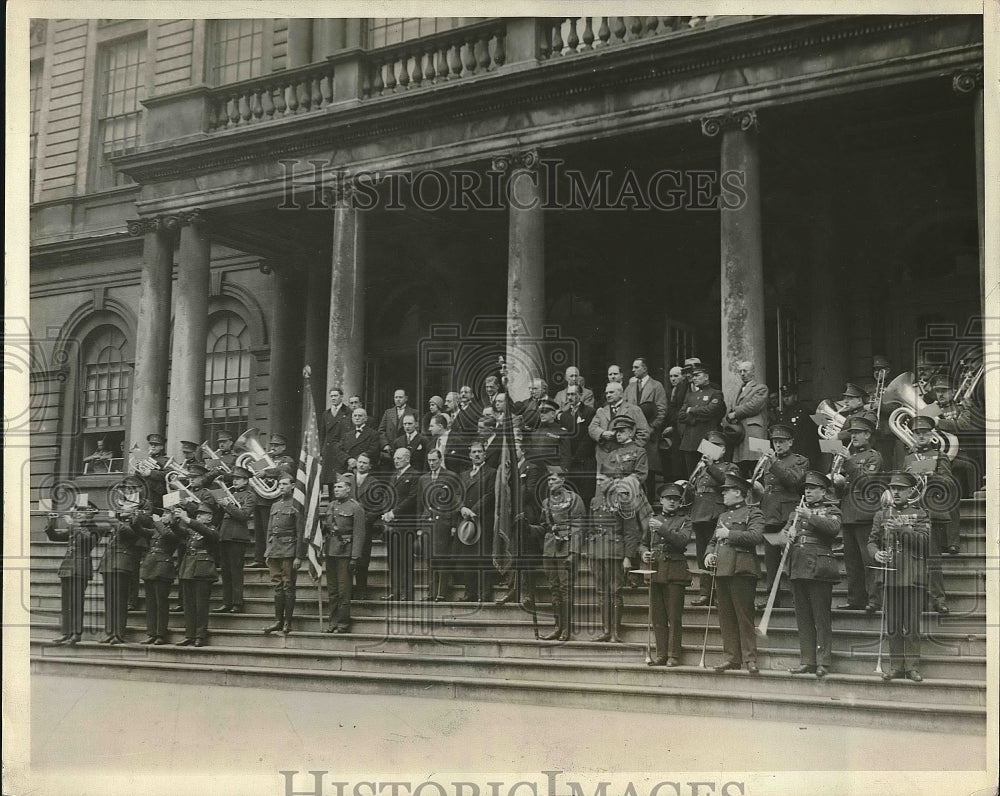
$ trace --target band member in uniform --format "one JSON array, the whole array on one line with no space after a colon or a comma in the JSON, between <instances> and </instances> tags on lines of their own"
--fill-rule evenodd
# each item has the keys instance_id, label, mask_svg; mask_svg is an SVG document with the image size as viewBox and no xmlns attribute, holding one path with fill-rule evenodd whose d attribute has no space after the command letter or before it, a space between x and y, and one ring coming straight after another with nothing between
<instances>
[{"instance_id":1,"label":"band member in uniform","mask_svg":"<svg viewBox=\"0 0 1000 796\"><path fill-rule=\"evenodd\" d=\"M168 523L159 518L150 517L152 521L137 529L148 540L148 549L141 562L140 574L144 584L147 638L141 643L148 645L165 645L168 631L169 607L169 592L177 575L174 559L174 554L179 540ZM150 511L152 505L146 505L145 510Z\"/></svg>"},{"instance_id":2,"label":"band member in uniform","mask_svg":"<svg viewBox=\"0 0 1000 796\"><path fill-rule=\"evenodd\" d=\"M709 372L703 365L697 364L691 367L691 385L685 396L684 403L678 415L678 421L683 427L680 443L680 448L684 455L687 472L692 472L702 458L697 449L700 443L707 433L717 429L718 425L726 413L726 407L722 391L709 382Z\"/></svg>"},{"instance_id":3,"label":"band member in uniform","mask_svg":"<svg viewBox=\"0 0 1000 796\"><path fill-rule=\"evenodd\" d=\"M166 440L162 435L155 433L147 435L148 450L147 458L155 462L157 469L152 469L145 475L139 475L145 485L148 497L156 508L162 508L162 498L167 493L166 473L163 468L168 460L165 451Z\"/></svg>"},{"instance_id":4,"label":"band member in uniform","mask_svg":"<svg viewBox=\"0 0 1000 796\"><path fill-rule=\"evenodd\" d=\"M550 466L547 482L549 495L542 502L542 526L545 532L542 550L543 566L549 582L555 625L554 630L541 639L568 641L572 635L572 580L581 551L584 510L581 498L575 493L566 489L563 471L559 466Z\"/></svg>"},{"instance_id":5,"label":"band member in uniform","mask_svg":"<svg viewBox=\"0 0 1000 796\"><path fill-rule=\"evenodd\" d=\"M774 413L774 422L787 426L793 430L793 448L797 453L806 457L809 461L811 466L818 466L820 461L819 438L816 432L816 427L811 418L811 411L808 411L800 404L797 385L790 383L782 386L780 396L780 405L778 411Z\"/></svg>"},{"instance_id":6,"label":"band member in uniform","mask_svg":"<svg viewBox=\"0 0 1000 796\"><path fill-rule=\"evenodd\" d=\"M887 579L885 613L886 631L889 637L890 667L882 676L884 680L904 678L919 682L923 679L918 669L920 658L920 620L924 604L924 593L927 583L926 560L930 538L930 521L925 510L917 505L917 479L909 473L894 473L889 483L892 505L879 510L874 517L869 544L869 551L874 560L888 568L884 575Z\"/></svg>"},{"instance_id":7,"label":"band member in uniform","mask_svg":"<svg viewBox=\"0 0 1000 796\"><path fill-rule=\"evenodd\" d=\"M255 549L253 562L250 568L268 568L266 561L266 549L268 536L270 513L275 499L262 497L258 495L254 512L254 524L255 528L254 539ZM268 454L276 467L269 471L265 471L265 476L269 478L280 477L283 473L295 477L296 462L286 453L287 447L287 440L283 435L275 433L269 436L268 445ZM324 475L326 472L326 464L324 460Z\"/></svg>"},{"instance_id":8,"label":"band member in uniform","mask_svg":"<svg viewBox=\"0 0 1000 796\"><path fill-rule=\"evenodd\" d=\"M231 499L227 496L220 507L224 515L221 524L219 545L223 595L223 604L213 612L218 613L243 613L244 563L247 545L251 542L248 523L253 516L258 497L249 487L250 472L242 467L234 467L232 474Z\"/></svg>"},{"instance_id":9,"label":"band member in uniform","mask_svg":"<svg viewBox=\"0 0 1000 796\"><path fill-rule=\"evenodd\" d=\"M192 441L181 441L182 460L181 465L187 469L194 464L201 464L198 457L199 443Z\"/></svg>"},{"instance_id":10,"label":"band member in uniform","mask_svg":"<svg viewBox=\"0 0 1000 796\"><path fill-rule=\"evenodd\" d=\"M832 551L833 540L840 532L840 508L826 496L831 483L827 476L816 471L809 471L804 478L804 506L796 507L788 519L785 530L790 539L789 567L800 646L800 665L789 671L794 674L815 673L818 678L824 677L830 669L832 662L832 634L831 611L833 585L840 581L840 570Z\"/></svg>"},{"instance_id":11,"label":"band member in uniform","mask_svg":"<svg viewBox=\"0 0 1000 796\"><path fill-rule=\"evenodd\" d=\"M48 521L44 530L50 541L67 543L66 551L57 571L61 586L61 635L51 643L58 645L78 643L82 638L84 613L84 594L92 575L91 553L104 529L93 519L97 508L87 507L75 509L65 516L66 529L60 529L55 526L59 516L56 512L48 513Z\"/></svg>"},{"instance_id":12,"label":"band member in uniform","mask_svg":"<svg viewBox=\"0 0 1000 796\"><path fill-rule=\"evenodd\" d=\"M765 520L765 534L775 534L785 527L791 512L799 501L799 490L809 466L808 459L792 451L794 435L794 430L787 425L776 423L769 430L774 455L765 467L761 483L764 491L759 504ZM768 594L778 571L781 555L781 547L768 543L765 538L764 550L767 579L766 588ZM758 603L757 608L763 609L764 603Z\"/></svg>"},{"instance_id":13,"label":"band member in uniform","mask_svg":"<svg viewBox=\"0 0 1000 796\"><path fill-rule=\"evenodd\" d=\"M296 598L296 583L298 570L306 551L306 542L304 538L304 521L300 511L293 501L294 477L288 474L282 474L277 482L281 495L271 506L268 527L268 543L265 554L274 588L275 622L264 628L264 633L268 634L277 631L290 633Z\"/></svg>"},{"instance_id":14,"label":"band member in uniform","mask_svg":"<svg viewBox=\"0 0 1000 796\"><path fill-rule=\"evenodd\" d=\"M112 522L106 548L98 568L103 577L104 588L105 636L98 642L104 644L125 644L129 585L136 558L139 554L136 543L139 535L132 526L136 521L136 504L123 504L116 520Z\"/></svg>"},{"instance_id":15,"label":"band member in uniform","mask_svg":"<svg viewBox=\"0 0 1000 796\"><path fill-rule=\"evenodd\" d=\"M178 535L186 550L178 573L184 597L185 638L177 645L201 647L207 645L210 594L216 575L219 534L214 522L215 509L207 503L201 503L195 510L195 516L192 520L183 509L175 506L173 532Z\"/></svg>"},{"instance_id":16,"label":"band member in uniform","mask_svg":"<svg viewBox=\"0 0 1000 796\"><path fill-rule=\"evenodd\" d=\"M630 417L623 415L615 417L611 425L611 429L614 433L617 447L611 451L604 463L599 466L599 471L607 474L615 479L631 476L646 485L649 472L649 466L646 448L636 443L634 438L636 429L635 421Z\"/></svg>"},{"instance_id":17,"label":"band member in uniform","mask_svg":"<svg viewBox=\"0 0 1000 796\"><path fill-rule=\"evenodd\" d=\"M415 546L419 474L410 465L410 451L405 448L398 448L393 455L395 472L390 481L389 486L394 499L391 509L382 514L381 518L384 523L389 575L388 593L384 599L391 601L399 600L410 601L414 596L414 550Z\"/></svg>"},{"instance_id":18,"label":"band member in uniform","mask_svg":"<svg viewBox=\"0 0 1000 796\"><path fill-rule=\"evenodd\" d=\"M325 633L346 633L350 631L351 618L350 611L352 578L364 546L365 532L365 513L360 504L350 497L353 479L342 475L333 486L333 501L329 504L324 531L324 548L330 611L329 623Z\"/></svg>"},{"instance_id":19,"label":"band member in uniform","mask_svg":"<svg viewBox=\"0 0 1000 796\"><path fill-rule=\"evenodd\" d=\"M855 416L845 422L844 430L850 437L849 451L851 455L843 461L841 472L845 479L840 507L844 545L844 562L847 579L847 602L837 607L842 610L864 610L871 614L879 609L881 598L868 550L868 539L871 529L871 522L879 505L875 494L882 494L874 485L872 477L883 470L882 456L870 447L870 439L875 426L865 417Z\"/></svg>"},{"instance_id":20,"label":"band member in uniform","mask_svg":"<svg viewBox=\"0 0 1000 796\"><path fill-rule=\"evenodd\" d=\"M680 665L682 650L682 621L684 606L684 590L691 580L685 553L691 534L691 523L688 517L679 512L684 490L680 484L668 483L658 489L662 513L649 519L648 533L644 535L641 546L642 561L656 570L650 579L650 594L653 629L656 646L656 656L647 665L674 667Z\"/></svg>"},{"instance_id":21,"label":"band member in uniform","mask_svg":"<svg viewBox=\"0 0 1000 796\"><path fill-rule=\"evenodd\" d=\"M930 520L930 540L927 558L928 593L931 609L940 614L949 613L941 565L941 554L945 552L957 552L960 532L959 508L960 490L952 476L950 461L932 438L936 425L933 417L918 415L910 422L915 445L906 454L903 464L903 470L924 480L925 486L921 503Z\"/></svg>"},{"instance_id":22,"label":"band member in uniform","mask_svg":"<svg viewBox=\"0 0 1000 796\"><path fill-rule=\"evenodd\" d=\"M719 621L725 660L714 668L717 673L740 668L744 665L750 674L758 674L756 639L754 623L754 595L761 570L755 549L763 540L764 520L759 508L744 504L751 485L736 474L726 473L721 492L726 509L719 517L716 530L705 557L705 568L715 570L716 591L718 595Z\"/></svg>"},{"instance_id":23,"label":"band member in uniform","mask_svg":"<svg viewBox=\"0 0 1000 796\"><path fill-rule=\"evenodd\" d=\"M614 479L604 472L596 475L596 493L591 502L584 553L589 560L589 565L595 579L602 626L602 634L592 640L600 642L620 641L619 624L624 607L622 588L624 577L625 540L622 516L619 512Z\"/></svg>"},{"instance_id":24,"label":"band member in uniform","mask_svg":"<svg viewBox=\"0 0 1000 796\"><path fill-rule=\"evenodd\" d=\"M934 376L931 382L941 414L937 417L937 426L940 431L952 434L958 438L960 447L957 455L951 462L952 475L961 486L961 497L970 498L982 483L982 474L984 470L984 437L983 432L984 408L976 403L974 396L967 396L962 404L955 401L955 392L946 375ZM949 545L948 553L955 554L959 551L957 539L953 545Z\"/></svg>"},{"instance_id":25,"label":"band member in uniform","mask_svg":"<svg viewBox=\"0 0 1000 796\"><path fill-rule=\"evenodd\" d=\"M233 449L234 443L233 435L229 431L222 429L217 433L216 440L217 444L216 455L216 459L231 470L235 467L237 456Z\"/></svg>"},{"instance_id":26,"label":"band member in uniform","mask_svg":"<svg viewBox=\"0 0 1000 796\"><path fill-rule=\"evenodd\" d=\"M695 535L697 561L700 566L704 562L709 543L714 533L718 518L724 509L721 491L721 487L724 482L726 469L712 458L703 454L700 462L703 466L690 483L694 496L688 515ZM699 597L692 601L691 606L703 606L709 603L711 574L703 569L699 577ZM704 440L724 450L725 441L720 432L710 430Z\"/></svg>"}]
</instances>

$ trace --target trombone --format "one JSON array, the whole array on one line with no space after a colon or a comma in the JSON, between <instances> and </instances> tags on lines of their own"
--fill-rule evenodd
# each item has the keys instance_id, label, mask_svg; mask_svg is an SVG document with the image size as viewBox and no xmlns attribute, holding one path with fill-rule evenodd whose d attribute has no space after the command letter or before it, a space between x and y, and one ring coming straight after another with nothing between
<instances>
[{"instance_id":1,"label":"trombone","mask_svg":"<svg viewBox=\"0 0 1000 796\"><path fill-rule=\"evenodd\" d=\"M795 525L799 517L799 509L806 507L804 495L795 509L788 525L788 533L780 561L776 571L769 596L759 624L756 629L758 635L766 638L770 619L774 607L782 576L795 534Z\"/></svg>"}]
</instances>

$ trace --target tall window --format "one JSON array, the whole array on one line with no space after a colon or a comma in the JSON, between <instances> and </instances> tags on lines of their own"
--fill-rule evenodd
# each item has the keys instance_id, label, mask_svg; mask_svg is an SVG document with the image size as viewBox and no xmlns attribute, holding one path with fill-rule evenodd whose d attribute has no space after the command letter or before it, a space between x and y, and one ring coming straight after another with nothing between
<instances>
[{"instance_id":1,"label":"tall window","mask_svg":"<svg viewBox=\"0 0 1000 796\"><path fill-rule=\"evenodd\" d=\"M113 156L131 153L142 143L144 135L144 112L140 100L145 97L145 72L146 42L144 36L109 43L101 47L98 81L97 140L98 153L95 159L94 189L101 190L131 183L131 179L115 170L109 159Z\"/></svg>"},{"instance_id":2,"label":"tall window","mask_svg":"<svg viewBox=\"0 0 1000 796\"><path fill-rule=\"evenodd\" d=\"M256 77L264 72L264 21L260 19L226 19L213 21L211 27L213 40L212 53L212 73L214 85L221 85Z\"/></svg>"},{"instance_id":3,"label":"tall window","mask_svg":"<svg viewBox=\"0 0 1000 796\"><path fill-rule=\"evenodd\" d=\"M29 160L29 197L33 197L36 174L36 163L38 128L38 119L41 101L41 89L43 66L41 60L30 63L29 84L30 127Z\"/></svg>"},{"instance_id":4,"label":"tall window","mask_svg":"<svg viewBox=\"0 0 1000 796\"><path fill-rule=\"evenodd\" d=\"M247 429L249 416L250 375L251 357L249 350L249 333L246 322L230 311L221 311L211 316L207 340L205 403L205 432L209 440L214 440L217 432L225 428L236 436Z\"/></svg>"},{"instance_id":5,"label":"tall window","mask_svg":"<svg viewBox=\"0 0 1000 796\"><path fill-rule=\"evenodd\" d=\"M375 48L419 38L436 32L453 29L485 18L443 18L376 18L370 19L368 24L369 36L369 46Z\"/></svg>"},{"instance_id":6,"label":"tall window","mask_svg":"<svg viewBox=\"0 0 1000 796\"><path fill-rule=\"evenodd\" d=\"M77 454L78 471L92 473L122 471L122 454L131 384L131 368L127 361L125 336L118 327L106 323L96 328L86 337L83 347L82 400L82 443Z\"/></svg>"}]
</instances>

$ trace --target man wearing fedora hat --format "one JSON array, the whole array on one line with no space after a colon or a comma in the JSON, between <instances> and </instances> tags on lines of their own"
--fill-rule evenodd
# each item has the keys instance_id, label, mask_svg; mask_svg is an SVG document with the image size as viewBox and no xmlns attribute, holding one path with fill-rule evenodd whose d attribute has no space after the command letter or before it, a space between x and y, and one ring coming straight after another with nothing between
<instances>
[{"instance_id":1,"label":"man wearing fedora hat","mask_svg":"<svg viewBox=\"0 0 1000 796\"><path fill-rule=\"evenodd\" d=\"M761 570L755 549L763 540L764 519L758 507L746 505L745 501L750 488L749 482L734 473L727 473L721 488L725 509L718 519L717 526L704 560L705 568L714 571L719 611L719 622L725 660L714 668L718 672L745 667L750 674L758 674L756 635L754 624L754 597Z\"/></svg>"},{"instance_id":2,"label":"man wearing fedora hat","mask_svg":"<svg viewBox=\"0 0 1000 796\"><path fill-rule=\"evenodd\" d=\"M247 546L251 541L248 524L253 516L258 496L248 487L251 474L246 468L236 466L231 473L232 488L222 501L220 508L223 514L220 530L220 564L222 577L223 603L214 613L241 613L243 609L244 560Z\"/></svg>"},{"instance_id":3,"label":"man wearing fedora hat","mask_svg":"<svg viewBox=\"0 0 1000 796\"><path fill-rule=\"evenodd\" d=\"M351 592L353 573L363 552L366 531L365 512L361 505L350 496L353 486L353 478L341 475L333 486L333 499L329 505L323 530L330 618L325 633L346 633L350 631L351 617Z\"/></svg>"},{"instance_id":4,"label":"man wearing fedora hat","mask_svg":"<svg viewBox=\"0 0 1000 796\"><path fill-rule=\"evenodd\" d=\"M879 506L880 489L878 475L884 469L881 455L869 445L875 425L863 416L853 416L845 422L843 432L849 436L848 455L842 462L841 473L845 479L840 502L844 548L844 562L847 580L847 601L837 607L842 610L864 610L872 615L881 605L881 595L876 583L875 572L871 567L872 561L868 553L868 540L872 520Z\"/></svg>"},{"instance_id":5,"label":"man wearing fedora hat","mask_svg":"<svg viewBox=\"0 0 1000 796\"><path fill-rule=\"evenodd\" d=\"M459 560L458 566L466 566L462 573L465 587L464 602L479 602L484 593L490 598L496 580L491 561L495 515L495 486L497 471L485 463L485 450L483 442L475 441L470 445L469 452L471 467L460 475L462 505L460 509L461 521L457 534L456 555ZM472 542L466 532L478 537Z\"/></svg>"},{"instance_id":6,"label":"man wearing fedora hat","mask_svg":"<svg viewBox=\"0 0 1000 796\"><path fill-rule=\"evenodd\" d=\"M831 482L825 474L810 470L803 478L803 505L796 507L788 518L784 531L789 540L789 573L794 597L796 621L799 632L800 665L789 671L794 674L814 673L820 679L827 674L832 664L832 631L831 608L833 585L840 581L840 571L832 549L833 541L840 531L840 508L827 497Z\"/></svg>"},{"instance_id":7,"label":"man wearing fedora hat","mask_svg":"<svg viewBox=\"0 0 1000 796\"><path fill-rule=\"evenodd\" d=\"M891 505L879 509L874 518L868 545L872 558L886 568L883 575L886 580L885 630L889 638L890 667L882 676L883 680L906 678L918 683L923 679L918 669L920 658L920 621L924 605L924 594L927 583L926 557L930 540L930 521L925 510L918 505L917 495L918 479L910 473L898 472L892 474L889 484Z\"/></svg>"},{"instance_id":8,"label":"man wearing fedora hat","mask_svg":"<svg viewBox=\"0 0 1000 796\"><path fill-rule=\"evenodd\" d=\"M764 516L766 587L768 594L776 576L780 578L779 567L782 547L769 543L767 535L777 534L784 528L792 511L799 501L800 488L809 466L809 460L793 451L794 430L786 424L776 423L768 429L774 454L761 479L762 495L760 499L760 508ZM763 609L766 600L758 603L758 609Z\"/></svg>"},{"instance_id":9,"label":"man wearing fedora hat","mask_svg":"<svg viewBox=\"0 0 1000 796\"><path fill-rule=\"evenodd\" d=\"M666 483L659 490L661 513L650 518L640 548L643 562L655 570L650 579L650 594L653 629L656 647L656 656L647 665L674 667L680 665L682 649L682 623L685 589L691 580L685 553L691 534L691 524L689 518L679 510L685 489L678 483Z\"/></svg>"}]
</instances>

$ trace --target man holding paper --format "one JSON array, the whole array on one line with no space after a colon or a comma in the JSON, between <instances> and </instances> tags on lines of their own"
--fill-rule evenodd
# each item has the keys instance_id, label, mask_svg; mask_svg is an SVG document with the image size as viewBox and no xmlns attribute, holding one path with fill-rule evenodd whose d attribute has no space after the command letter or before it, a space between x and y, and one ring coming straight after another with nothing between
<instances>
[{"instance_id":1,"label":"man holding paper","mask_svg":"<svg viewBox=\"0 0 1000 796\"><path fill-rule=\"evenodd\" d=\"M703 458L689 476L694 496L690 509L689 516L695 535L697 558L699 566L704 560L708 545L716 528L716 522L723 509L721 487L725 478L725 467L716 464L725 452L725 441L720 432L711 430L697 448ZM699 578L699 596L691 604L695 606L703 606L708 604L710 597L710 576L708 572L703 571Z\"/></svg>"},{"instance_id":2,"label":"man holding paper","mask_svg":"<svg viewBox=\"0 0 1000 796\"><path fill-rule=\"evenodd\" d=\"M48 514L48 521L44 530L50 541L68 543L57 573L61 586L61 635L51 642L56 645L75 644L81 640L83 629L85 590L92 576L91 553L103 530L94 521L96 509L85 504L64 516L66 529L56 528L59 515L53 511Z\"/></svg>"}]
</instances>

